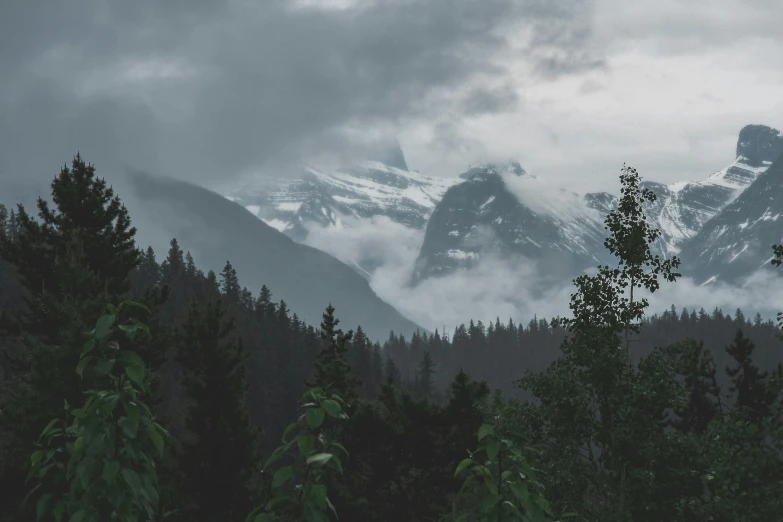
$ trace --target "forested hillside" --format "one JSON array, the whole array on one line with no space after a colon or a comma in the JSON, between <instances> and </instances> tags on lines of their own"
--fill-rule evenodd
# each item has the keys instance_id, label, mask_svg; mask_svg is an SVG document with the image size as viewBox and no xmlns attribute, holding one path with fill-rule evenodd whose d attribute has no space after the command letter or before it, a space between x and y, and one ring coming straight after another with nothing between
<instances>
[{"instance_id":1,"label":"forested hillside","mask_svg":"<svg viewBox=\"0 0 783 522\"><path fill-rule=\"evenodd\" d=\"M647 223L642 209L655 198L633 168L623 168L619 205L606 218L606 248L617 264L575 279L570 318L470 320L449 333L391 334L383 344L371 341L360 326L340 324L340 311L326 301L320 326L305 324L275 291L273 280L260 288L247 288L229 259L220 273L198 269L186 245L173 238L166 254L135 244L131 215L91 165L78 156L51 183L53 206L39 200L36 216L22 206L0 206L0 480L2 521L318 521L494 521L531 520L647 521L770 521L783 514L783 357L780 326L761 317L745 318L741 310L649 310L637 291L677 283L679 259L656 257L651 248L661 233ZM783 260L783 248L775 247L773 262Z\"/></svg>"}]
</instances>

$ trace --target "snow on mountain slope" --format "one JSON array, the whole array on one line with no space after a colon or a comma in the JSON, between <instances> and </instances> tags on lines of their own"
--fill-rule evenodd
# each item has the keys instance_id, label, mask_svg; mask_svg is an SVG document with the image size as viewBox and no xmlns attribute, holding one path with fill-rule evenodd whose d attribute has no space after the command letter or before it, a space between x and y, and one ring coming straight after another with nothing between
<instances>
[{"instance_id":1,"label":"snow on mountain slope","mask_svg":"<svg viewBox=\"0 0 783 522\"><path fill-rule=\"evenodd\" d=\"M708 284L717 281L736 283L747 281L749 277L758 276L781 275L779 270L771 271L769 262L772 256L771 245L783 242L783 156L781 156L751 185L704 226L700 232L684 246L681 255L683 262L683 272L691 276L699 283Z\"/></svg>"},{"instance_id":2,"label":"snow on mountain slope","mask_svg":"<svg viewBox=\"0 0 783 522\"><path fill-rule=\"evenodd\" d=\"M653 191L658 197L657 202L646 205L646 214L651 223L663 231L658 247L665 256L678 253L686 242L698 234L705 224L746 190L783 152L783 133L763 125L749 125L740 130L736 150L736 158L732 163L703 180L682 182L666 185L651 181L643 181L643 186ZM586 196L592 206L605 211L616 204L616 198L605 193L594 193Z\"/></svg>"},{"instance_id":3,"label":"snow on mountain slope","mask_svg":"<svg viewBox=\"0 0 783 522\"><path fill-rule=\"evenodd\" d=\"M226 197L244 206L265 222L299 241L304 241L312 225L339 227L350 226L352 220L366 220L381 216L388 217L393 221L415 229L423 229L432 211L447 189L458 181L427 176L414 171L409 171L377 161L365 161L356 165L333 172L328 172L307 166L299 178L284 180L262 180L234 190Z\"/></svg>"},{"instance_id":4,"label":"snow on mountain slope","mask_svg":"<svg viewBox=\"0 0 783 522\"><path fill-rule=\"evenodd\" d=\"M702 181L682 182L666 186L655 183L644 183L659 196L655 203L647 205L647 215L656 226L662 230L663 248L667 254L674 254L680 251L682 244L696 235L708 221L735 199L762 173L766 170L769 164L762 167L753 167L747 164L747 158L740 156L728 166Z\"/></svg>"}]
</instances>

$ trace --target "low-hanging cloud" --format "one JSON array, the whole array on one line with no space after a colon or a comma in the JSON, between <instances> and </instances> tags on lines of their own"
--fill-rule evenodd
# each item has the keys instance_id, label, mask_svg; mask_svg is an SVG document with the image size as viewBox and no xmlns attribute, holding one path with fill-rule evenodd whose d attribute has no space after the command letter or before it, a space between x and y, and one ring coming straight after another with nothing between
<instances>
[{"instance_id":1,"label":"low-hanging cloud","mask_svg":"<svg viewBox=\"0 0 783 522\"><path fill-rule=\"evenodd\" d=\"M412 287L408 283L423 240L423 231L413 230L382 216L371 221L349 221L349 228L342 229L314 226L310 228L307 243L328 252L348 264L361 263L371 258L377 262L377 267L369 277L371 285L376 293L412 320L431 331L445 327L450 332L458 325L472 319L486 321L497 319L527 322L534 317L545 318L568 315L570 296L575 289L571 280L553 281L542 274L534 261L525 258L501 259L490 256L482 258L474 267L439 277L429 278ZM687 278L680 278L676 283L665 283L653 294L637 291L637 297L646 297L649 301L648 314L662 313L673 304L679 309L686 307L690 310L703 308L709 312L716 307L731 315L739 307L747 317L760 312L765 318L772 318L778 310L783 311L782 280L770 268L753 275L742 288L721 282L702 286Z\"/></svg>"}]
</instances>

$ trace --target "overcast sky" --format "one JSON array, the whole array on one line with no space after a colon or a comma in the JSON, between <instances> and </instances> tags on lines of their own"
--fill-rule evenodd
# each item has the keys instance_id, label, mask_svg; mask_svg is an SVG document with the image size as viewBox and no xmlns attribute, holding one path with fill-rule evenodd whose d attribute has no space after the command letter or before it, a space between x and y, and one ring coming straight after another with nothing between
<instances>
[{"instance_id":1,"label":"overcast sky","mask_svg":"<svg viewBox=\"0 0 783 522\"><path fill-rule=\"evenodd\" d=\"M254 172L286 172L299 161L346 161L361 155L376 139L399 138L411 167L435 175L452 176L476 161L517 158L528 171L581 191L613 185L624 160L639 168L645 178L666 181L702 178L732 161L738 130L750 122L783 128L783 3L778 0L556 0L120 0L5 0L0 3L0 190L7 192L50 177L78 150L105 175L116 169L144 169L219 187Z\"/></svg>"}]
</instances>

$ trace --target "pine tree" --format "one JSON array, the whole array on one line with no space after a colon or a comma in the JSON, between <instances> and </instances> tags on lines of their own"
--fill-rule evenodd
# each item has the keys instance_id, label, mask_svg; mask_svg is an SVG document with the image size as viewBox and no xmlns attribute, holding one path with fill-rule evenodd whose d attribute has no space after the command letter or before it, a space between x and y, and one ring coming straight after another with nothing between
<instances>
[{"instance_id":1,"label":"pine tree","mask_svg":"<svg viewBox=\"0 0 783 522\"><path fill-rule=\"evenodd\" d=\"M71 170L65 166L51 184L52 198L56 208L50 209L48 202L39 197L37 204L40 223L30 218L21 206L17 215L20 245L12 249L7 259L18 267L28 287L37 292L43 289L57 292L57 283L53 276L51 269L57 257L66 255L66 248L74 232L79 231L88 268L102 280L111 295L121 295L128 291L129 274L140 262L140 252L135 248L134 237L137 230L131 226L128 211L104 180L95 176L95 169L77 154L73 160Z\"/></svg>"},{"instance_id":2,"label":"pine tree","mask_svg":"<svg viewBox=\"0 0 783 522\"><path fill-rule=\"evenodd\" d=\"M185 256L185 273L190 276L195 276L197 269L195 263L190 251L188 251Z\"/></svg>"},{"instance_id":3,"label":"pine tree","mask_svg":"<svg viewBox=\"0 0 783 522\"><path fill-rule=\"evenodd\" d=\"M772 400L769 394L765 381L767 377L767 372L760 372L753 360L754 343L749 339L745 337L742 329L738 329L732 344L726 347L726 351L734 361L734 367L726 366L726 373L731 379L732 385L729 390L736 395L736 407L746 412L750 418L757 421L764 418L768 415Z\"/></svg>"},{"instance_id":4,"label":"pine tree","mask_svg":"<svg viewBox=\"0 0 783 522\"><path fill-rule=\"evenodd\" d=\"M703 343L689 339L684 342L674 346L681 350L683 366L681 372L684 379L683 384L688 391L688 401L682 408L675 408L674 412L679 419L672 423L676 429L685 432L703 433L710 422L719 414L720 389L717 383L716 376L717 369L708 351L704 349Z\"/></svg>"},{"instance_id":5,"label":"pine tree","mask_svg":"<svg viewBox=\"0 0 783 522\"><path fill-rule=\"evenodd\" d=\"M9 365L13 378L4 380L2 394L2 414L0 418L0 445L11 444L3 449L4 454L0 462L0 488L9 499L23 499L24 476L29 465L29 456L31 445L52 418L61 418L64 400L73 405L82 404L84 384L75 371L83 346L83 332L90 330L94 317L101 315L109 298L100 279L88 269L79 235L74 231L64 255L55 259L51 276L59 285L50 292L42 292L29 299L28 305L38 323L21 322L21 351L0 352L0 360ZM0 514L7 507L0 506Z\"/></svg>"},{"instance_id":6,"label":"pine tree","mask_svg":"<svg viewBox=\"0 0 783 522\"><path fill-rule=\"evenodd\" d=\"M207 287L209 291L216 294L220 290L216 275L214 271L209 270L207 276Z\"/></svg>"},{"instance_id":7,"label":"pine tree","mask_svg":"<svg viewBox=\"0 0 783 522\"><path fill-rule=\"evenodd\" d=\"M240 296L240 286L236 270L232 266L228 260L221 273L221 290L231 303L238 300Z\"/></svg>"},{"instance_id":8,"label":"pine tree","mask_svg":"<svg viewBox=\"0 0 783 522\"><path fill-rule=\"evenodd\" d=\"M180 279L184 273L185 267L183 252L176 238L172 238L170 242L170 246L166 258L161 265L161 269L163 280L165 283L169 284Z\"/></svg>"},{"instance_id":9,"label":"pine tree","mask_svg":"<svg viewBox=\"0 0 783 522\"><path fill-rule=\"evenodd\" d=\"M131 282L131 293L135 296L143 296L146 291L151 288L157 286L161 283L161 269L159 264L157 263L154 251L150 245L143 254L139 265L134 271Z\"/></svg>"},{"instance_id":10,"label":"pine tree","mask_svg":"<svg viewBox=\"0 0 783 522\"><path fill-rule=\"evenodd\" d=\"M12 209L10 214L8 226L8 239L13 242L17 241L19 234L19 224L16 212Z\"/></svg>"},{"instance_id":11,"label":"pine tree","mask_svg":"<svg viewBox=\"0 0 783 522\"><path fill-rule=\"evenodd\" d=\"M429 351L425 351L420 362L417 374L418 392L419 396L424 397L430 397L433 393L433 377L435 373L435 364Z\"/></svg>"},{"instance_id":12,"label":"pine tree","mask_svg":"<svg viewBox=\"0 0 783 522\"><path fill-rule=\"evenodd\" d=\"M7 237L9 227L8 222L8 211L6 207L0 202L0 243Z\"/></svg>"},{"instance_id":13,"label":"pine tree","mask_svg":"<svg viewBox=\"0 0 783 522\"><path fill-rule=\"evenodd\" d=\"M357 388L361 385L361 381L354 376L347 361L349 348L353 335L352 330L345 333L337 327L340 321L334 315L335 308L329 303L323 316L320 334L323 343L323 347L317 357L314 380L307 387L319 387L324 388L328 387L340 396L349 404L353 404L357 398Z\"/></svg>"},{"instance_id":14,"label":"pine tree","mask_svg":"<svg viewBox=\"0 0 783 522\"><path fill-rule=\"evenodd\" d=\"M250 509L250 494L247 488L256 464L255 435L250 425L245 407L245 398L247 386L245 373L246 355L235 330L233 320L227 320L221 302L207 303L203 310L193 302L182 330L179 344L180 358L185 371L185 388L192 402L187 414L186 429L193 439L184 441L179 459L185 480L184 489L191 502L190 508L196 520L238 520L243 518Z\"/></svg>"}]
</instances>

